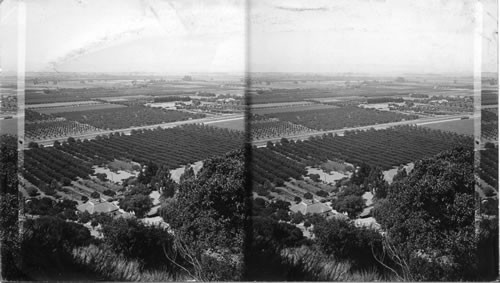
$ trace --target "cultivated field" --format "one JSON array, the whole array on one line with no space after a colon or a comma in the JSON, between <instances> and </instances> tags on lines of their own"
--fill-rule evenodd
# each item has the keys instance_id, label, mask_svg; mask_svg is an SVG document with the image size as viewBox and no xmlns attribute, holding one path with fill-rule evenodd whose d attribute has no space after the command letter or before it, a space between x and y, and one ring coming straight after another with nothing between
<instances>
[{"instance_id":1,"label":"cultivated field","mask_svg":"<svg viewBox=\"0 0 500 283\"><path fill-rule=\"evenodd\" d=\"M57 116L63 117L69 120L77 121L81 123L85 123L101 129L120 129L138 126L152 125L205 117L205 114L194 114L173 110L168 110L146 107L138 105L134 106L105 109L101 109L71 112L63 112L57 113Z\"/></svg>"},{"instance_id":2,"label":"cultivated field","mask_svg":"<svg viewBox=\"0 0 500 283\"><path fill-rule=\"evenodd\" d=\"M316 104L309 104L307 105L285 105L278 107L259 108L255 109L252 108L251 112L256 115L275 114L280 113L291 112L310 111L319 110L334 109L338 107L332 105Z\"/></svg>"},{"instance_id":3,"label":"cultivated field","mask_svg":"<svg viewBox=\"0 0 500 283\"><path fill-rule=\"evenodd\" d=\"M94 110L102 110L127 107L125 105L105 103L97 103L93 104L82 105L66 106L54 107L34 108L35 112L36 111L43 114L55 114L69 112L91 111Z\"/></svg>"},{"instance_id":4,"label":"cultivated field","mask_svg":"<svg viewBox=\"0 0 500 283\"><path fill-rule=\"evenodd\" d=\"M353 106L348 106L331 109L331 108L312 110L308 110L297 112L283 112L264 115L265 117L272 118L276 118L282 121L287 121L295 124L299 124L311 129L322 130L330 130L361 126L380 124L405 120L411 120L420 118L416 115L407 115L399 113L369 109L366 109Z\"/></svg>"},{"instance_id":5,"label":"cultivated field","mask_svg":"<svg viewBox=\"0 0 500 283\"><path fill-rule=\"evenodd\" d=\"M420 126L432 129L445 131L454 132L458 134L469 135L474 135L474 127L475 119L459 119L461 120L448 121L436 123L431 123L422 125Z\"/></svg>"},{"instance_id":6,"label":"cultivated field","mask_svg":"<svg viewBox=\"0 0 500 283\"><path fill-rule=\"evenodd\" d=\"M201 125L185 125L180 127L165 129L146 130L142 131L138 130L129 135L114 134L109 136L101 136L92 141L86 140L82 141L68 138L68 142L60 143L56 142L53 147L36 148L25 151L26 155L24 177L31 183L39 188L47 186L54 180L61 183L65 178L74 181L79 177L85 179L94 173L94 166L105 166L117 160L129 160L142 164L146 164L150 161L173 168L222 154L232 150L241 149L243 145L243 132ZM43 162L50 162L46 167Z\"/></svg>"},{"instance_id":7,"label":"cultivated field","mask_svg":"<svg viewBox=\"0 0 500 283\"><path fill-rule=\"evenodd\" d=\"M245 129L245 120L242 116L242 118L230 119L232 120L219 122L207 123L210 125L216 127L229 129L233 130L242 131L242 133Z\"/></svg>"},{"instance_id":8,"label":"cultivated field","mask_svg":"<svg viewBox=\"0 0 500 283\"><path fill-rule=\"evenodd\" d=\"M262 184L266 181L277 182L291 178L300 179L306 175L305 170L306 166L319 166L329 161L340 160L358 166L365 163L372 167L379 167L385 170L423 158L432 156L442 151L458 146L463 146L469 148L473 148L473 141L472 137L457 134L450 132L439 131L421 127L409 126L400 126L384 130L372 130L356 132L349 132L342 136L325 135L321 137L313 137L307 140L297 142L285 140L270 147L255 149L252 156L253 168L253 177L256 182Z\"/></svg>"}]
</instances>

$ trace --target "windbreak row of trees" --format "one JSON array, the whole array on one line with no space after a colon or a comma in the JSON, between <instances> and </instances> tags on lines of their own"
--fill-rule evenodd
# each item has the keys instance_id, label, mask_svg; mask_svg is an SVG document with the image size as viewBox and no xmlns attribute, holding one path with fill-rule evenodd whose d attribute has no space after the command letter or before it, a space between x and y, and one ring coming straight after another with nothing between
<instances>
[{"instance_id":1,"label":"windbreak row of trees","mask_svg":"<svg viewBox=\"0 0 500 283\"><path fill-rule=\"evenodd\" d=\"M154 97L153 100L156 103L166 102L183 101L189 101L192 99L188 96L157 96L159 97Z\"/></svg>"},{"instance_id":2,"label":"windbreak row of trees","mask_svg":"<svg viewBox=\"0 0 500 283\"><path fill-rule=\"evenodd\" d=\"M52 115L48 114L39 113L39 112L28 109L25 109L25 121L28 122L37 122L56 119L56 117Z\"/></svg>"}]
</instances>

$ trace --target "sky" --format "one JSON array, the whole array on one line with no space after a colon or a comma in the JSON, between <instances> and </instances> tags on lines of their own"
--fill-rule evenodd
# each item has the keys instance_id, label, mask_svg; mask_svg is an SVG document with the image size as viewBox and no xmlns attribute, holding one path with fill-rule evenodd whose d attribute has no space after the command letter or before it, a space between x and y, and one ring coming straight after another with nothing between
<instances>
[{"instance_id":1,"label":"sky","mask_svg":"<svg viewBox=\"0 0 500 283\"><path fill-rule=\"evenodd\" d=\"M245 67L244 0L213 0L209 1L169 0L26 0L26 71L72 71L95 72L162 72L166 73L185 72L243 72ZM4 39L15 43L17 12L12 13L2 12ZM5 10L16 9L16 1L5 0ZM14 68L15 62L7 60L4 69Z\"/></svg>"},{"instance_id":2,"label":"sky","mask_svg":"<svg viewBox=\"0 0 500 283\"><path fill-rule=\"evenodd\" d=\"M250 67L251 71L328 72L334 73L351 72L367 73L394 72L437 73L472 72L474 63L474 32L478 23L477 19L475 1L461 0L314 0L309 1L297 0L252 0L251 10ZM496 1L481 1L485 14L484 18L482 58L484 70L496 71L497 66L498 38L496 33L498 25Z\"/></svg>"},{"instance_id":3,"label":"sky","mask_svg":"<svg viewBox=\"0 0 500 283\"><path fill-rule=\"evenodd\" d=\"M484 71L496 71L498 47L498 13L496 0L235 0L5 0L0 5L0 64L3 71L15 70L17 62L19 21L18 1L26 2L26 33L24 37L26 44L26 71L119 72L149 72L172 73L195 72L244 72L246 66L253 72L383 73L392 72L421 73L471 73L479 51ZM480 50L473 44L479 25L482 29ZM478 2L483 7L482 24L478 15Z\"/></svg>"}]
</instances>

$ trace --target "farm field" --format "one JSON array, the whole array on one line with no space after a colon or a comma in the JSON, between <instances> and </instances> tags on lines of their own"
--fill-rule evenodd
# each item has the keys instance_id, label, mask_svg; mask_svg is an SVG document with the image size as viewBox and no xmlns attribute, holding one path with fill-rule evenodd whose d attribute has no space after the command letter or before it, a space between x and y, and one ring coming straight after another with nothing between
<instances>
[{"instance_id":1,"label":"farm field","mask_svg":"<svg viewBox=\"0 0 500 283\"><path fill-rule=\"evenodd\" d=\"M55 114L67 112L78 112L82 111L103 110L108 109L121 108L126 107L125 105L105 103L97 103L93 104L77 105L71 106L49 107L39 108L35 108L34 111L44 114Z\"/></svg>"},{"instance_id":2,"label":"farm field","mask_svg":"<svg viewBox=\"0 0 500 283\"><path fill-rule=\"evenodd\" d=\"M295 124L288 122L280 121L276 119L257 119L251 121L250 128L252 140L258 140L268 138L279 137L293 135L302 134L310 132L314 132L315 131L304 126Z\"/></svg>"},{"instance_id":3,"label":"farm field","mask_svg":"<svg viewBox=\"0 0 500 283\"><path fill-rule=\"evenodd\" d=\"M432 129L445 131L454 132L458 134L467 135L474 135L474 123L475 119L464 119L462 120L458 120L441 122L437 123L432 123L421 125L420 126Z\"/></svg>"},{"instance_id":4,"label":"farm field","mask_svg":"<svg viewBox=\"0 0 500 283\"><path fill-rule=\"evenodd\" d=\"M25 151L25 178L39 188L45 188L53 181L62 182L66 179L75 180L79 177L85 179L95 172L95 166L104 166L116 160L129 160L142 164L146 164L151 161L157 164L165 165L172 169L187 164L242 148L243 144L243 134L239 131L200 125L184 125L184 126L166 129L135 131L130 135L113 134L109 136L102 136L91 141L87 140L83 141L71 139L61 144L56 142L53 147L33 148ZM48 167L42 164L49 162Z\"/></svg>"},{"instance_id":5,"label":"farm field","mask_svg":"<svg viewBox=\"0 0 500 283\"><path fill-rule=\"evenodd\" d=\"M416 115L409 115L398 113L385 111L381 111L370 109L366 109L353 106L347 106L331 109L327 109L309 110L297 112L285 112L263 115L268 118L276 118L282 121L287 121L296 124L302 125L308 128L318 130L329 130L340 129L348 127L354 127L372 125L407 120L412 120L420 118Z\"/></svg>"},{"instance_id":6,"label":"farm field","mask_svg":"<svg viewBox=\"0 0 500 283\"><path fill-rule=\"evenodd\" d=\"M38 108L36 109L43 108L66 107L71 106L78 106L91 105L100 104L100 102L91 100L87 100L89 101L82 101L62 102L49 103L37 104L26 104L24 108L29 109Z\"/></svg>"},{"instance_id":7,"label":"farm field","mask_svg":"<svg viewBox=\"0 0 500 283\"><path fill-rule=\"evenodd\" d=\"M318 110L334 109L339 107L337 107L332 105L316 104L311 104L307 105L303 105L295 106L297 105L287 106L276 107L260 108L252 109L251 112L252 114L259 115L271 114L289 112L311 111Z\"/></svg>"},{"instance_id":8,"label":"farm field","mask_svg":"<svg viewBox=\"0 0 500 283\"><path fill-rule=\"evenodd\" d=\"M400 96L406 96L412 93L421 93L431 95L439 95L448 96L459 95L472 96L471 84L453 85L453 87L443 86L438 87L432 83L395 83L352 81L349 84L345 79L340 83L324 84L320 87L317 85L313 87L301 86L301 84L294 84L294 88L280 88L279 84L274 85L272 84L264 86L273 89L260 91L252 96L252 104L278 103L297 102L307 100L311 100L335 99L338 97L348 97L352 99L355 97L377 97ZM255 88L260 85L254 85Z\"/></svg>"},{"instance_id":9,"label":"farm field","mask_svg":"<svg viewBox=\"0 0 500 283\"><path fill-rule=\"evenodd\" d=\"M242 131L242 133L245 129L245 120L243 117L239 118L238 118L227 121L215 122L214 122L205 123L215 127L224 128L233 130Z\"/></svg>"},{"instance_id":10,"label":"farm field","mask_svg":"<svg viewBox=\"0 0 500 283\"><path fill-rule=\"evenodd\" d=\"M0 119L0 130L2 134L17 134L18 124L18 118L13 118L11 119Z\"/></svg>"},{"instance_id":11,"label":"farm field","mask_svg":"<svg viewBox=\"0 0 500 283\"><path fill-rule=\"evenodd\" d=\"M306 166L318 166L330 160L341 160L357 166L365 163L372 167L378 167L385 170L423 158L432 156L442 151L458 146L473 148L473 141L472 137L420 127L410 126L401 126L383 130L372 130L347 133L343 136L326 135L322 137L311 138L307 140L294 142L285 140L270 147L254 149L252 158L254 179L258 183L262 184L267 180L274 183L289 180L289 178L300 179L305 175Z\"/></svg>"},{"instance_id":12,"label":"farm field","mask_svg":"<svg viewBox=\"0 0 500 283\"><path fill-rule=\"evenodd\" d=\"M481 104L484 105L498 105L498 90L496 89L483 89L481 92Z\"/></svg>"},{"instance_id":13,"label":"farm field","mask_svg":"<svg viewBox=\"0 0 500 283\"><path fill-rule=\"evenodd\" d=\"M251 106L253 109L268 108L290 107L295 106L303 106L312 104L312 102L302 101L298 101L300 102L290 102L276 103L256 104L252 104Z\"/></svg>"},{"instance_id":14,"label":"farm field","mask_svg":"<svg viewBox=\"0 0 500 283\"><path fill-rule=\"evenodd\" d=\"M127 107L119 108L104 109L57 113L57 116L63 117L69 120L72 120L91 125L97 128L113 130L114 129L120 129L138 126L154 125L157 124L201 118L206 116L203 114L194 114L173 110L166 110L135 105Z\"/></svg>"},{"instance_id":15,"label":"farm field","mask_svg":"<svg viewBox=\"0 0 500 283\"><path fill-rule=\"evenodd\" d=\"M498 141L498 108L490 108L486 109L482 109L481 112L481 134L482 138L486 141Z\"/></svg>"},{"instance_id":16,"label":"farm field","mask_svg":"<svg viewBox=\"0 0 500 283\"><path fill-rule=\"evenodd\" d=\"M480 164L478 172L479 177L485 181L489 185L493 187L498 191L498 147L496 148L491 148L485 149L480 151Z\"/></svg>"},{"instance_id":17,"label":"farm field","mask_svg":"<svg viewBox=\"0 0 500 283\"><path fill-rule=\"evenodd\" d=\"M50 139L63 137L76 136L89 133L96 133L102 131L102 130L90 125L77 122L73 121L63 120L42 120L44 121L27 123L25 125L25 135L27 139L34 141Z\"/></svg>"}]
</instances>

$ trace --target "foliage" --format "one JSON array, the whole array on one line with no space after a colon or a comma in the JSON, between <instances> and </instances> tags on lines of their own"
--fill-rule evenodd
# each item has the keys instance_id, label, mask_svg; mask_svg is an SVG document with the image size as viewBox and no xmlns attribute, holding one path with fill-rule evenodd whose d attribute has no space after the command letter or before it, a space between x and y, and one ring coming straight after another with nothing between
<instances>
[{"instance_id":1,"label":"foliage","mask_svg":"<svg viewBox=\"0 0 500 283\"><path fill-rule=\"evenodd\" d=\"M167 123L177 121L187 120L190 118L203 118L205 114L194 114L173 110L167 110L149 107L145 107L141 105L134 105L134 106L114 108L89 110L57 113L57 116L63 117L67 119L90 125L100 129L120 129L132 127Z\"/></svg>"},{"instance_id":2,"label":"foliage","mask_svg":"<svg viewBox=\"0 0 500 283\"><path fill-rule=\"evenodd\" d=\"M197 278L215 280L235 280L241 276L241 272L211 272L207 265L213 260L208 260L204 257L211 256L226 263L220 267L238 270L240 265L243 246L244 232L246 213L244 179L245 179L243 153L237 152L204 161L204 165L196 177L187 179L181 183L175 200L163 208L161 214L174 231L177 251L178 249L184 257L189 259L190 267ZM234 274L229 278L222 278L222 274Z\"/></svg>"},{"instance_id":3,"label":"foliage","mask_svg":"<svg viewBox=\"0 0 500 283\"><path fill-rule=\"evenodd\" d=\"M328 197L329 194L325 191L324 190L320 190L316 192L316 196L317 195L321 197Z\"/></svg>"},{"instance_id":4,"label":"foliage","mask_svg":"<svg viewBox=\"0 0 500 283\"><path fill-rule=\"evenodd\" d=\"M314 224L313 232L315 236L315 240L321 248L323 252L334 257L338 260L347 261L351 262L355 267L364 267L373 266L376 262L371 250L380 251L382 248L382 236L376 231L365 228L358 228L351 222L339 219L333 218L328 220L320 219Z\"/></svg>"},{"instance_id":5,"label":"foliage","mask_svg":"<svg viewBox=\"0 0 500 283\"><path fill-rule=\"evenodd\" d=\"M1 265L1 274L2 278L12 280L21 277L20 266L21 259L19 256L20 245L19 236L19 216L18 212L19 204L19 200L17 194L3 193L0 196L0 231ZM4 167L6 164L2 164Z\"/></svg>"},{"instance_id":6,"label":"foliage","mask_svg":"<svg viewBox=\"0 0 500 283\"><path fill-rule=\"evenodd\" d=\"M39 195L39 194L38 190L35 187L29 186L27 188L26 186L26 191L30 197L34 197Z\"/></svg>"},{"instance_id":7,"label":"foliage","mask_svg":"<svg viewBox=\"0 0 500 283\"><path fill-rule=\"evenodd\" d=\"M306 199L313 199L313 195L309 192L305 192L307 193L304 193L303 197Z\"/></svg>"},{"instance_id":8,"label":"foliage","mask_svg":"<svg viewBox=\"0 0 500 283\"><path fill-rule=\"evenodd\" d=\"M17 195L17 186L18 182L17 173L17 162L18 158L17 149L17 139L15 136L7 135L0 135L0 193L8 193L12 194Z\"/></svg>"},{"instance_id":9,"label":"foliage","mask_svg":"<svg viewBox=\"0 0 500 283\"><path fill-rule=\"evenodd\" d=\"M340 197L332 203L332 207L339 212L346 212L350 218L356 218L363 210L365 206L365 201L361 196L355 195L345 195L347 196L342 196Z\"/></svg>"},{"instance_id":10,"label":"foliage","mask_svg":"<svg viewBox=\"0 0 500 283\"><path fill-rule=\"evenodd\" d=\"M137 217L142 218L150 211L153 206L152 200L149 196L150 190L143 185L139 184L139 185L133 187L126 191L123 198L119 201L119 205L123 210L128 211L133 211Z\"/></svg>"},{"instance_id":11,"label":"foliage","mask_svg":"<svg viewBox=\"0 0 500 283\"><path fill-rule=\"evenodd\" d=\"M145 225L135 218L120 218L107 221L102 225L102 231L105 243L114 251L122 254L126 257L132 259L137 259L147 267L153 267L166 266L170 269L176 268L166 257L164 251L169 251L172 249L173 237L165 228Z\"/></svg>"},{"instance_id":12,"label":"foliage","mask_svg":"<svg viewBox=\"0 0 500 283\"><path fill-rule=\"evenodd\" d=\"M168 198L173 197L177 189L177 184L172 180L169 168L165 166L163 166L157 170L156 175L152 178L151 182L151 186L157 190L166 198Z\"/></svg>"},{"instance_id":13,"label":"foliage","mask_svg":"<svg viewBox=\"0 0 500 283\"><path fill-rule=\"evenodd\" d=\"M149 269L145 270L142 264L137 260L127 258L119 253L113 251L105 246L90 245L85 247L78 247L73 249L72 254L77 264L84 266L93 272L101 275L110 280L123 281L152 282L157 282L184 281L190 278L182 274L179 274L165 267L158 268L153 270Z\"/></svg>"},{"instance_id":14,"label":"foliage","mask_svg":"<svg viewBox=\"0 0 500 283\"><path fill-rule=\"evenodd\" d=\"M53 138L63 138L71 135L75 136L89 133L98 132L101 130L90 125L74 121L64 120L43 120L43 122L38 121L31 123L25 123L25 134L27 138L35 140L41 140ZM59 146L54 141L54 146ZM30 148L39 148L37 146Z\"/></svg>"},{"instance_id":15,"label":"foliage","mask_svg":"<svg viewBox=\"0 0 500 283\"><path fill-rule=\"evenodd\" d=\"M92 165L79 159L74 156L61 151L55 148L33 148L24 152L24 170L23 175L29 182L41 189L47 186L52 193L54 190L60 188L56 181L62 181L65 185L69 184L67 179L76 180L78 177L83 178L88 178L89 174L93 173Z\"/></svg>"},{"instance_id":16,"label":"foliage","mask_svg":"<svg viewBox=\"0 0 500 283\"><path fill-rule=\"evenodd\" d=\"M314 131L303 126L284 121L278 121L275 119L269 119L255 115L251 119L251 127L250 127L252 139L256 140L274 137L278 137L294 135L302 134ZM270 142L269 146L273 142Z\"/></svg>"},{"instance_id":17,"label":"foliage","mask_svg":"<svg viewBox=\"0 0 500 283\"><path fill-rule=\"evenodd\" d=\"M64 143L59 147L38 149L32 153L32 150L25 151L25 159L26 178L30 178L38 170L51 177L47 184L52 179L60 180L60 176L52 176L51 168L55 172L69 172L69 169L78 168L83 165L90 170L74 175L84 178L89 174L93 173L91 169L92 165L99 165L106 164L115 160L130 160L144 165L151 161L156 164L161 164L173 168L207 158L223 154L229 151L241 148L244 136L241 132L204 125L190 124L173 128L144 130L134 130L131 135L104 135L92 140L77 141L73 144ZM68 155L73 157L70 166L53 168L52 162L55 166L60 163L62 158L65 162ZM44 155L38 158L38 154L31 159L33 153L40 153ZM185 148L198 149L186 151ZM73 175L69 175L68 178L73 179ZM42 164L47 166L38 166ZM156 170L152 175L156 174Z\"/></svg>"},{"instance_id":18,"label":"foliage","mask_svg":"<svg viewBox=\"0 0 500 283\"><path fill-rule=\"evenodd\" d=\"M76 208L77 202L65 199L61 201L54 201L52 198L44 197L39 199L35 198L31 199L26 203L25 208L26 213L34 215L51 216L56 216L63 219L77 220L76 212Z\"/></svg>"},{"instance_id":19,"label":"foliage","mask_svg":"<svg viewBox=\"0 0 500 283\"><path fill-rule=\"evenodd\" d=\"M305 219L303 214L299 211L295 213L292 216L292 218L291 223L294 224L298 224L304 221L304 219Z\"/></svg>"},{"instance_id":20,"label":"foliage","mask_svg":"<svg viewBox=\"0 0 500 283\"><path fill-rule=\"evenodd\" d=\"M152 179L156 174L158 170L158 165L154 163L150 160L141 171L138 177L137 176L137 181L143 184L150 184L152 180Z\"/></svg>"},{"instance_id":21,"label":"foliage","mask_svg":"<svg viewBox=\"0 0 500 283\"><path fill-rule=\"evenodd\" d=\"M320 181L320 175L318 174L309 174L309 176L313 181L318 182Z\"/></svg>"},{"instance_id":22,"label":"foliage","mask_svg":"<svg viewBox=\"0 0 500 283\"><path fill-rule=\"evenodd\" d=\"M300 111L282 112L278 113L266 114L265 117L270 118L276 118L281 121L285 121L304 126L311 129L322 130L326 130L341 129L347 127L354 127L385 123L400 121L405 119L406 120L417 119L418 115L409 115L393 112L362 108L351 106L341 107L333 109L315 109Z\"/></svg>"},{"instance_id":23,"label":"foliage","mask_svg":"<svg viewBox=\"0 0 500 283\"><path fill-rule=\"evenodd\" d=\"M188 165L187 164L184 168L184 172L180 177L180 182L182 183L188 180L190 180L194 178L195 176L194 170L192 166Z\"/></svg>"},{"instance_id":24,"label":"foliage","mask_svg":"<svg viewBox=\"0 0 500 283\"><path fill-rule=\"evenodd\" d=\"M480 178L484 180L486 183L495 188L498 189L498 148L488 148L480 151L480 165L477 171Z\"/></svg>"},{"instance_id":25,"label":"foliage","mask_svg":"<svg viewBox=\"0 0 500 283\"><path fill-rule=\"evenodd\" d=\"M379 206L374 213L375 217L387 233L386 251L391 257L395 258L403 278L414 280L469 280L474 277L476 265L475 256L474 208L474 195L473 152L462 148L457 148L437 155L433 158L426 159L416 162L414 170L404 179L393 183L389 189L386 202Z\"/></svg>"}]
</instances>

